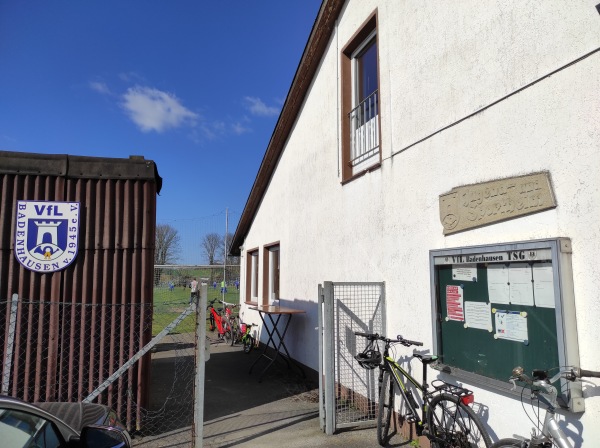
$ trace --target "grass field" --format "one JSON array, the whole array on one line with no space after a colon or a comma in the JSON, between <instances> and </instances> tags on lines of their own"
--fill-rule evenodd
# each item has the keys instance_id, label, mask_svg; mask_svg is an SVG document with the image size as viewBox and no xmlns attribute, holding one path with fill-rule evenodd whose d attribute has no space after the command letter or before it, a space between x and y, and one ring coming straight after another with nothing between
<instances>
[{"instance_id":1,"label":"grass field","mask_svg":"<svg viewBox=\"0 0 600 448\"><path fill-rule=\"evenodd\" d=\"M154 309L152 333L154 337L183 312L189 304L190 298L190 291L189 287L174 287L172 291L167 287L155 287L153 299L154 301ZM174 333L184 333L195 332L195 315L190 315L180 323L178 327L173 330ZM226 302L239 304L239 291L234 287L229 287L224 299ZM211 284L208 289L208 301L215 298L222 299L222 295L218 286L215 290Z\"/></svg>"}]
</instances>

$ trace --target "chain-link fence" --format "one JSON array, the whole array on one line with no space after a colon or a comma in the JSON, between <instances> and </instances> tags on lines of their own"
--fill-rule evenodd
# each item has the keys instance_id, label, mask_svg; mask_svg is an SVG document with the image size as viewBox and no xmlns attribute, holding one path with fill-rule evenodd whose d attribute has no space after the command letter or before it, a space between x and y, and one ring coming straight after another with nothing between
<instances>
[{"instance_id":1,"label":"chain-link fence","mask_svg":"<svg viewBox=\"0 0 600 448\"><path fill-rule=\"evenodd\" d=\"M154 290L153 294L154 304L157 306L189 300L191 295L190 285L193 280L202 281L208 283L208 299L218 298L231 303L239 303L240 289L240 265L231 266L207 265L184 266L178 265L164 265L154 267Z\"/></svg>"},{"instance_id":2,"label":"chain-link fence","mask_svg":"<svg viewBox=\"0 0 600 448\"><path fill-rule=\"evenodd\" d=\"M189 307L189 300L155 306L140 304L91 304L48 302L17 298L16 294L11 300L0 302L0 310L6 311L0 320L0 344L2 348L1 393L33 402L63 401L67 402L88 401L108 405L116 411L120 419L134 437L134 444L154 442L167 434L172 438L178 437L180 443L192 442L191 426L193 417L193 396L195 369L195 336L196 318L195 307ZM157 338L158 334L165 330L165 321L172 324L175 319L178 323Z\"/></svg>"},{"instance_id":3,"label":"chain-link fence","mask_svg":"<svg viewBox=\"0 0 600 448\"><path fill-rule=\"evenodd\" d=\"M196 371L196 330L197 310L190 305L191 291L188 282L195 278L209 283L209 298L220 298L231 303L239 303L239 289L234 279L221 284L223 278L239 279L239 266L229 267L224 272L223 267L164 266L155 268L153 304L53 302L22 298L15 295L9 300L0 301L1 393L33 402L63 401L68 402L88 401L108 405L116 411L120 419L134 437L134 446L164 446L165 439L179 446L188 446L193 442L194 386Z\"/></svg>"},{"instance_id":4,"label":"chain-link fence","mask_svg":"<svg viewBox=\"0 0 600 448\"><path fill-rule=\"evenodd\" d=\"M150 305L136 304L91 304L51 302L17 298L16 294L10 301L0 302L0 308L7 311L0 324L0 344L4 347L2 373L2 392L29 401L81 401L109 376L135 354L151 338L152 326L152 309ZM139 418L135 409L130 409L126 402L128 396L143 405L147 380L142 373L150 360L146 358L120 377L96 402L116 407L130 429L137 427Z\"/></svg>"}]
</instances>

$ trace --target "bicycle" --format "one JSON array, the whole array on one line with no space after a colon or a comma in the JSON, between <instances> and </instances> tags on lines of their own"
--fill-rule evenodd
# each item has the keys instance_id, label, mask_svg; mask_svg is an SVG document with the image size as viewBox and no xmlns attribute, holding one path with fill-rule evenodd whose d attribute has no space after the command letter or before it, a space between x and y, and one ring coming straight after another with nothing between
<instances>
[{"instance_id":1,"label":"bicycle","mask_svg":"<svg viewBox=\"0 0 600 448\"><path fill-rule=\"evenodd\" d=\"M557 389L552 384L562 378L572 381L587 377L595 377L600 378L600 372L585 370L575 367L567 367L559 368L557 373L549 379L548 371L540 370L533 370L531 378L523 372L523 368L519 366L513 369L510 380L513 384L513 390L516 386L516 381L520 381L531 387L531 399L538 401L537 423L526 413L529 418L538 427L532 429L532 436L528 439L523 437L502 439L494 443L491 448L515 447L526 448L538 447L543 448L550 448L555 446L561 448L574 448L555 420L555 410L557 406ZM539 428L539 401L546 406L546 412L542 428ZM523 397L526 387L522 388L521 401L523 404Z\"/></svg>"},{"instance_id":2,"label":"bicycle","mask_svg":"<svg viewBox=\"0 0 600 448\"><path fill-rule=\"evenodd\" d=\"M423 346L422 342L408 340L398 335L396 341L377 334L355 332L357 336L365 337L369 341L364 351L354 357L364 369L372 369L379 368L379 400L377 422L377 439L380 446L386 446L390 438L389 434L391 418L394 408L394 388L398 390L403 401L407 422L415 423L416 435L428 437L433 448L451 447L456 448L490 447L491 439L476 414L468 405L474 402L473 391L438 380L431 382L434 390L430 392L427 380L427 367L438 360L437 356L419 353L414 350L412 357L418 359L423 365L423 379L420 383L398 364L390 355L390 348L397 343L406 347L415 346ZM407 385L409 381L420 396L422 407L418 404L414 395ZM383 357L379 349L379 341L384 343Z\"/></svg>"},{"instance_id":3,"label":"bicycle","mask_svg":"<svg viewBox=\"0 0 600 448\"><path fill-rule=\"evenodd\" d=\"M252 327L258 326L254 323L250 324L243 323L239 315L232 318L232 346L237 343L243 343L244 353L250 353L254 347L255 343L255 339L252 334Z\"/></svg>"},{"instance_id":4,"label":"bicycle","mask_svg":"<svg viewBox=\"0 0 600 448\"><path fill-rule=\"evenodd\" d=\"M252 327L258 326L254 323L250 324L246 324L242 323L241 326L241 332L242 334L241 341L243 344L243 351L247 354L251 352L257 342L252 334Z\"/></svg>"},{"instance_id":5,"label":"bicycle","mask_svg":"<svg viewBox=\"0 0 600 448\"><path fill-rule=\"evenodd\" d=\"M232 338L232 327L230 321L231 309L226 306L229 305L234 305L223 301L219 301L224 304L224 310L220 309L218 313L213 304L219 300L215 298L208 303L207 310L209 313L208 319L210 332L218 328L218 338L228 343Z\"/></svg>"},{"instance_id":6,"label":"bicycle","mask_svg":"<svg viewBox=\"0 0 600 448\"><path fill-rule=\"evenodd\" d=\"M222 300L219 301L224 305L225 314L225 318L228 323L229 328L231 329L230 333L231 339L231 346L233 346L240 341L241 336L240 331L240 327L241 323L239 315L234 315L233 313L234 309L239 308L241 305L226 302Z\"/></svg>"}]
</instances>

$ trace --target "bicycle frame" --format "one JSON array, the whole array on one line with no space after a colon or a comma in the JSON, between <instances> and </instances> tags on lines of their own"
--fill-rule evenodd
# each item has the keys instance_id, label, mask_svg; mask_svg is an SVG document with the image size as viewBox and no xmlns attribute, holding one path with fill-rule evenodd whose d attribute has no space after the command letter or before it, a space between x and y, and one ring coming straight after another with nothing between
<instances>
[{"instance_id":1,"label":"bicycle frame","mask_svg":"<svg viewBox=\"0 0 600 448\"><path fill-rule=\"evenodd\" d=\"M227 316L222 316L221 314L216 311L212 303L209 306L210 309L210 313L213 318L217 328L220 335L224 335L225 333L225 327L223 324L224 320L228 322L229 319L227 311L227 307L225 312Z\"/></svg>"},{"instance_id":2,"label":"bicycle frame","mask_svg":"<svg viewBox=\"0 0 600 448\"><path fill-rule=\"evenodd\" d=\"M418 436L422 435L425 428L424 421L427 411L427 400L426 398L429 394L427 380L427 366L423 362L423 382L420 383L398 364L394 359L390 357L386 351L384 354L384 366L380 367L380 384L384 370L388 370L391 374L398 389L416 424L416 431ZM408 388L406 383L402 380L402 375L411 383L414 385L417 390L421 392L424 406L420 407L412 393ZM421 415L419 415L419 409L421 409Z\"/></svg>"},{"instance_id":3,"label":"bicycle frame","mask_svg":"<svg viewBox=\"0 0 600 448\"><path fill-rule=\"evenodd\" d=\"M256 345L256 341L253 335L252 334L252 328L258 325L254 324L245 324L243 323L240 325L245 326L245 331L242 332L242 336L240 340L240 342L244 343L248 340L253 346Z\"/></svg>"},{"instance_id":4,"label":"bicycle frame","mask_svg":"<svg viewBox=\"0 0 600 448\"><path fill-rule=\"evenodd\" d=\"M572 448L572 445L560 428L555 418L555 411L557 403L557 390L552 384L562 378L565 372L569 372L569 369L560 369L558 373L550 379L539 380L535 381L535 386L541 388L541 390L532 390L532 399L537 399L543 403L546 407L546 412L541 433L536 434L532 434L530 442L533 446L537 446L543 442L550 441L559 448Z\"/></svg>"}]
</instances>

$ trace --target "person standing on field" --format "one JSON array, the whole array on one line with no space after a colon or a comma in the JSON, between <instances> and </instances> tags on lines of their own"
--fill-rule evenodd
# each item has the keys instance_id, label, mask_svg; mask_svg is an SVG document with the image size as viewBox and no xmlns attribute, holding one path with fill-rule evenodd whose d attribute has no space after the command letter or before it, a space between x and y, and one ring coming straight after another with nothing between
<instances>
[{"instance_id":1,"label":"person standing on field","mask_svg":"<svg viewBox=\"0 0 600 448\"><path fill-rule=\"evenodd\" d=\"M191 291L190 304L195 299L193 298L198 298L198 283L195 278L191 281L190 285Z\"/></svg>"}]
</instances>

